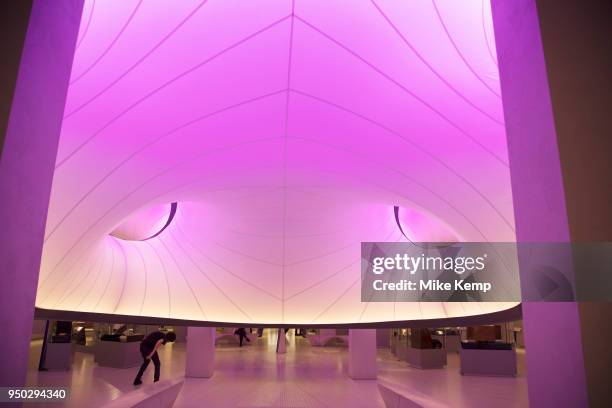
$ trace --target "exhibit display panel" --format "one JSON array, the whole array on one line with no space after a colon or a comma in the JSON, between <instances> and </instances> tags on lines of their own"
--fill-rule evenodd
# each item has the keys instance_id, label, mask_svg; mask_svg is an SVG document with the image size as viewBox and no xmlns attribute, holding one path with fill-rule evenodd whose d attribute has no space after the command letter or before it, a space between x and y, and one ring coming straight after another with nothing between
<instances>
[{"instance_id":1,"label":"exhibit display panel","mask_svg":"<svg viewBox=\"0 0 612 408\"><path fill-rule=\"evenodd\" d=\"M461 374L466 375L505 376L517 376L517 359L516 350L512 344L508 343L496 343L480 345L478 344L462 343L460 350L461 370Z\"/></svg>"},{"instance_id":2,"label":"exhibit display panel","mask_svg":"<svg viewBox=\"0 0 612 408\"><path fill-rule=\"evenodd\" d=\"M233 323L322 325L455 318L498 312L516 306L508 302L470 303L369 303L360 300L360 243L364 241L511 242L516 240L501 97L490 11L479 2L309 1L218 2L182 1L165 8L154 2L89 2L85 4L67 97L52 188L36 302L39 309Z\"/></svg>"}]
</instances>

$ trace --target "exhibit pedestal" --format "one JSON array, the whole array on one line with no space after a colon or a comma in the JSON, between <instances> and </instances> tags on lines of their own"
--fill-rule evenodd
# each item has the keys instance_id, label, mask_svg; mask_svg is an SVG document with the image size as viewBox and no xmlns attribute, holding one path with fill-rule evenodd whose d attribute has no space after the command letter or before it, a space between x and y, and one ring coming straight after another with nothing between
<instances>
[{"instance_id":1,"label":"exhibit pedestal","mask_svg":"<svg viewBox=\"0 0 612 408\"><path fill-rule=\"evenodd\" d=\"M461 339L459 335L445 335L447 336L439 335L432 335L432 339L439 340L444 346L447 352L454 352L458 353L460 348Z\"/></svg>"},{"instance_id":2,"label":"exhibit pedestal","mask_svg":"<svg viewBox=\"0 0 612 408\"><path fill-rule=\"evenodd\" d=\"M186 358L185 377L208 378L212 377L214 370L215 344L216 332L214 327L189 327L187 331L187 345Z\"/></svg>"},{"instance_id":3,"label":"exhibit pedestal","mask_svg":"<svg viewBox=\"0 0 612 408\"><path fill-rule=\"evenodd\" d=\"M72 363L72 355L73 347L72 343L53 343L49 342L46 347L45 362L44 368L51 370L70 370Z\"/></svg>"},{"instance_id":4,"label":"exhibit pedestal","mask_svg":"<svg viewBox=\"0 0 612 408\"><path fill-rule=\"evenodd\" d=\"M515 349L507 350L464 349L460 348L461 372L462 375L500 376L516 376L517 372L517 358Z\"/></svg>"},{"instance_id":5,"label":"exhibit pedestal","mask_svg":"<svg viewBox=\"0 0 612 408\"><path fill-rule=\"evenodd\" d=\"M117 368L125 368L136 367L142 364L142 357L140 351L140 342L126 342L104 341L98 341L94 347L94 357L95 361L99 366Z\"/></svg>"},{"instance_id":6,"label":"exhibit pedestal","mask_svg":"<svg viewBox=\"0 0 612 408\"><path fill-rule=\"evenodd\" d=\"M411 366L422 369L426 369L443 368L447 363L446 350L442 348L438 349L420 349L408 347L406 351L406 360Z\"/></svg>"}]
</instances>

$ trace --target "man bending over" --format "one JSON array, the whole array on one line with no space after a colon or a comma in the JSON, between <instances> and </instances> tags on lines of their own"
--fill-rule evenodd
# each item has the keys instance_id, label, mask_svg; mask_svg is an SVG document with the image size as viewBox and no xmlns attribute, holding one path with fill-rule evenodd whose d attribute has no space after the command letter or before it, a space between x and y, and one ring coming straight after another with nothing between
<instances>
[{"instance_id":1,"label":"man bending over","mask_svg":"<svg viewBox=\"0 0 612 408\"><path fill-rule=\"evenodd\" d=\"M159 381L160 375L160 366L161 366L157 350L168 342L174 342L176 338L175 332L170 332L164 333L160 331L156 331L146 336L142 341L140 345L140 352L144 360L133 383L134 385L138 385L142 384L141 377L152 359L155 368L154 377L154 382Z\"/></svg>"}]
</instances>

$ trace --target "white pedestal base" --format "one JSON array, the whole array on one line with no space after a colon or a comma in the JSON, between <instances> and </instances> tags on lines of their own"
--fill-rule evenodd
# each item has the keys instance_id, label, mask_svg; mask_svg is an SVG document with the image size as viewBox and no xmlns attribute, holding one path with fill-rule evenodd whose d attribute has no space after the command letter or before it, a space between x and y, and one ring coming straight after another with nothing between
<instances>
[{"instance_id":1,"label":"white pedestal base","mask_svg":"<svg viewBox=\"0 0 612 408\"><path fill-rule=\"evenodd\" d=\"M140 342L129 342L129 343L109 341L98 341L95 346L94 357L97 364L102 367L123 368L137 367L141 365L143 361L140 351Z\"/></svg>"},{"instance_id":2,"label":"white pedestal base","mask_svg":"<svg viewBox=\"0 0 612 408\"><path fill-rule=\"evenodd\" d=\"M409 347L407 349L406 360L411 366L422 369L443 368L447 362L446 349L420 349Z\"/></svg>"},{"instance_id":3,"label":"white pedestal base","mask_svg":"<svg viewBox=\"0 0 612 408\"><path fill-rule=\"evenodd\" d=\"M460 349L461 369L461 375L468 375L495 376L516 376L517 372L517 361L516 350L496 350L466 349Z\"/></svg>"}]
</instances>

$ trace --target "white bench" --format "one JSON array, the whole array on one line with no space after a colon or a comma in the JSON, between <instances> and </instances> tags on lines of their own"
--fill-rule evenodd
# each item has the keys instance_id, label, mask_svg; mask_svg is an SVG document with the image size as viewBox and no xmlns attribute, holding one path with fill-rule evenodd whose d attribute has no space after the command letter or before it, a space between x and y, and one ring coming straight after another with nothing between
<instances>
[{"instance_id":1,"label":"white bench","mask_svg":"<svg viewBox=\"0 0 612 408\"><path fill-rule=\"evenodd\" d=\"M184 383L184 378L178 378L160 381L152 384L140 386L133 391L127 392L104 406L106 408L168 408L172 407Z\"/></svg>"},{"instance_id":2,"label":"white bench","mask_svg":"<svg viewBox=\"0 0 612 408\"><path fill-rule=\"evenodd\" d=\"M426 395L404 389L384 381L378 381L378 389L385 404L386 408L449 408L449 405L436 400Z\"/></svg>"}]
</instances>

